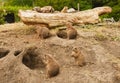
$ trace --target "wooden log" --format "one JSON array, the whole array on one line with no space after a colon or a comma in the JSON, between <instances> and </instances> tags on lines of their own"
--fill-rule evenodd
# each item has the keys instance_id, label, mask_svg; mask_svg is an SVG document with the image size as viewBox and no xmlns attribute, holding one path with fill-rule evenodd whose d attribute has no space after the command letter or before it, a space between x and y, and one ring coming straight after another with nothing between
<instances>
[{"instance_id":1,"label":"wooden log","mask_svg":"<svg viewBox=\"0 0 120 83\"><path fill-rule=\"evenodd\" d=\"M103 14L109 13L113 12L112 11L111 7L105 6L103 7L99 7L87 10L74 13L60 13L62 12L56 13L39 13L35 11L30 10L26 10L22 11L24 10L19 10L19 14L18 14L21 20L26 24L34 25L35 24L43 24L49 26L49 28L58 26L62 26L66 24L66 22L70 22L74 24L81 24L92 23L96 23L100 22L100 20L99 16Z\"/></svg>"}]
</instances>

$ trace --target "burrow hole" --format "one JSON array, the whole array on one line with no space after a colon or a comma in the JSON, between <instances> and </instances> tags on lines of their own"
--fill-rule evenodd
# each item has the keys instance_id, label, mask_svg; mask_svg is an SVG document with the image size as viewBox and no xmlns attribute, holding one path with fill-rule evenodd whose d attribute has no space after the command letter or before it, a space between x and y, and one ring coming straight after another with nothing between
<instances>
[{"instance_id":1,"label":"burrow hole","mask_svg":"<svg viewBox=\"0 0 120 83\"><path fill-rule=\"evenodd\" d=\"M27 52L23 57L22 62L24 65L31 69L41 68L45 66L42 59L41 58L37 53L33 52Z\"/></svg>"},{"instance_id":2,"label":"burrow hole","mask_svg":"<svg viewBox=\"0 0 120 83\"><path fill-rule=\"evenodd\" d=\"M0 58L2 58L6 56L10 51L10 50L4 48L0 48Z\"/></svg>"}]
</instances>

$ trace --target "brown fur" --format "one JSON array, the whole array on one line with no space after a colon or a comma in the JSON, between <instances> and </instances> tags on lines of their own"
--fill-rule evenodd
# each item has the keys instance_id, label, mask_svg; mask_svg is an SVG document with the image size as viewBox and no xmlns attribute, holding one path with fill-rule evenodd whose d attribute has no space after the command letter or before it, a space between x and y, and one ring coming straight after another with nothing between
<instances>
[{"instance_id":1,"label":"brown fur","mask_svg":"<svg viewBox=\"0 0 120 83\"><path fill-rule=\"evenodd\" d=\"M43 26L44 27L38 26L36 27L37 37L38 38L45 39L49 37L50 37L51 34L50 33L49 29L47 27Z\"/></svg>"},{"instance_id":2,"label":"brown fur","mask_svg":"<svg viewBox=\"0 0 120 83\"><path fill-rule=\"evenodd\" d=\"M61 11L61 13L67 13L68 7L66 5Z\"/></svg>"},{"instance_id":3,"label":"brown fur","mask_svg":"<svg viewBox=\"0 0 120 83\"><path fill-rule=\"evenodd\" d=\"M73 27L71 23L67 23L66 25L67 29L66 30L67 34L67 38L70 39L75 39L77 36L77 30L74 28Z\"/></svg>"},{"instance_id":4,"label":"brown fur","mask_svg":"<svg viewBox=\"0 0 120 83\"><path fill-rule=\"evenodd\" d=\"M119 80L120 80L120 71L119 73L115 75L116 79Z\"/></svg>"},{"instance_id":5,"label":"brown fur","mask_svg":"<svg viewBox=\"0 0 120 83\"><path fill-rule=\"evenodd\" d=\"M47 78L48 78L58 75L60 70L59 64L57 62L50 54L46 54L48 55L45 55L45 60L46 68L46 72Z\"/></svg>"},{"instance_id":6,"label":"brown fur","mask_svg":"<svg viewBox=\"0 0 120 83\"><path fill-rule=\"evenodd\" d=\"M73 48L73 50L71 56L74 57L76 65L81 66L85 65L85 58L81 52L78 48Z\"/></svg>"}]
</instances>

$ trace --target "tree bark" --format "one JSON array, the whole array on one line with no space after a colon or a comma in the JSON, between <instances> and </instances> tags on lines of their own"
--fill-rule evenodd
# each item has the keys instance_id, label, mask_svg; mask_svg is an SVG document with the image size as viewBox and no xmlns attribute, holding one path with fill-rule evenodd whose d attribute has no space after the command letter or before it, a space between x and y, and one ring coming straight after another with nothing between
<instances>
[{"instance_id":1,"label":"tree bark","mask_svg":"<svg viewBox=\"0 0 120 83\"><path fill-rule=\"evenodd\" d=\"M19 10L19 16L24 23L29 25L40 24L44 24L48 26L49 26L49 28L58 26L62 26L66 24L66 22L70 22L74 24L83 24L92 23L96 23L100 22L100 20L99 16L103 14L109 13L113 12L112 11L111 7L105 6L103 7L99 7L92 9L87 10L74 13L59 13L61 12L57 13L39 13L35 11L31 11L30 9L30 11L26 10L25 11L21 10Z\"/></svg>"}]
</instances>

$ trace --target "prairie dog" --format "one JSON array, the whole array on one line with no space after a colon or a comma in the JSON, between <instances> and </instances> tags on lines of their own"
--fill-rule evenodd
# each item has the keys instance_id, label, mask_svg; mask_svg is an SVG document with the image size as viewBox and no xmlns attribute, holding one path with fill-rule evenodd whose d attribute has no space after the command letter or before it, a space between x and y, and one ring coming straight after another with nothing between
<instances>
[{"instance_id":1,"label":"prairie dog","mask_svg":"<svg viewBox=\"0 0 120 83\"><path fill-rule=\"evenodd\" d=\"M81 66L83 66L85 63L85 58L81 52L78 48L73 48L72 52L71 57L74 57L76 65Z\"/></svg>"},{"instance_id":2,"label":"prairie dog","mask_svg":"<svg viewBox=\"0 0 120 83\"><path fill-rule=\"evenodd\" d=\"M67 30L66 28L67 36L67 38L70 39L75 39L77 36L77 30L74 28L73 27L71 23L66 23Z\"/></svg>"},{"instance_id":3,"label":"prairie dog","mask_svg":"<svg viewBox=\"0 0 120 83\"><path fill-rule=\"evenodd\" d=\"M46 74L47 78L53 77L59 74L60 68L58 63L50 54L46 54L45 57L46 70Z\"/></svg>"},{"instance_id":4,"label":"prairie dog","mask_svg":"<svg viewBox=\"0 0 120 83\"><path fill-rule=\"evenodd\" d=\"M49 37L50 37L50 32L48 28L44 26L43 27L41 26L37 26L36 29L37 34L37 38L45 39Z\"/></svg>"},{"instance_id":5,"label":"prairie dog","mask_svg":"<svg viewBox=\"0 0 120 83\"><path fill-rule=\"evenodd\" d=\"M64 7L61 11L61 13L67 13L68 8L69 7L65 6Z\"/></svg>"}]
</instances>

